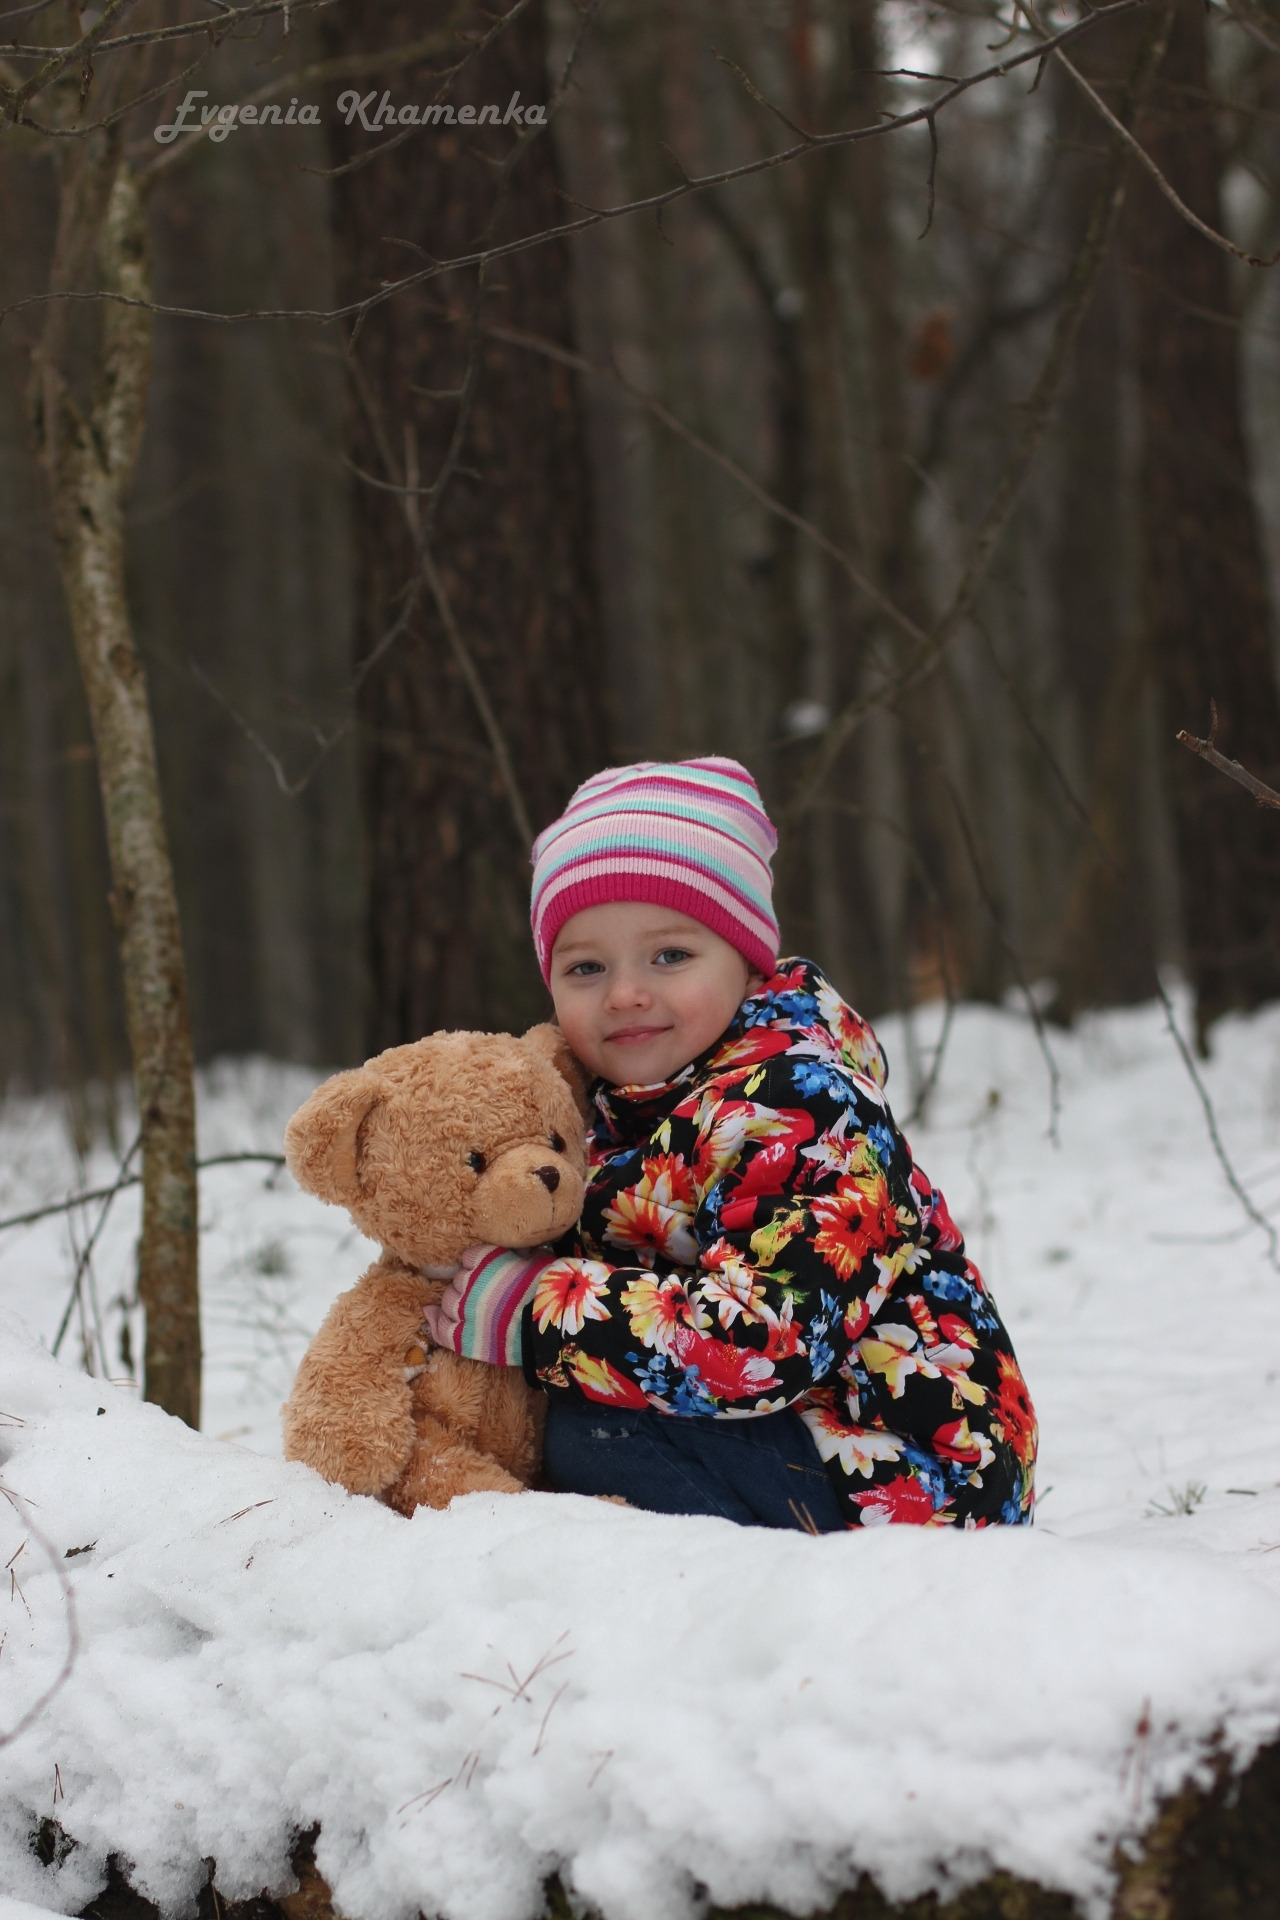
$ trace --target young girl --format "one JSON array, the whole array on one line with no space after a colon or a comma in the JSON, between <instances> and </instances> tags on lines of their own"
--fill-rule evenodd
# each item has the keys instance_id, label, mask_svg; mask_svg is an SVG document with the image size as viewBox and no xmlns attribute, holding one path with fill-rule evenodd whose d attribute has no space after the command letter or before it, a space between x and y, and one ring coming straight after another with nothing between
<instances>
[{"instance_id":1,"label":"young girl","mask_svg":"<svg viewBox=\"0 0 1280 1920\"><path fill-rule=\"evenodd\" d=\"M1033 1410L1005 1329L939 1193L917 1167L885 1101L886 1061L872 1032L808 960L778 959L769 867L777 840L748 771L730 759L610 768L586 782L535 845L532 917L537 954L569 1046L595 1079L590 1179L580 1224L549 1252L472 1248L430 1321L436 1343L481 1360L516 1365L549 1397L544 1466L556 1490L620 1496L636 1507L817 1531L889 1522L974 1525L1030 1521L1037 1432Z\"/></svg>"}]
</instances>

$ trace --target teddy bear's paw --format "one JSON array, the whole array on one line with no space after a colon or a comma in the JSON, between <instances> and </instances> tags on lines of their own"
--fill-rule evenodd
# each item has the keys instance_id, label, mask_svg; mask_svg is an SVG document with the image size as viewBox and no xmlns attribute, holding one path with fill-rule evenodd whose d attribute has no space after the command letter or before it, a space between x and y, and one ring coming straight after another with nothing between
<instances>
[{"instance_id":1,"label":"teddy bear's paw","mask_svg":"<svg viewBox=\"0 0 1280 1920\"><path fill-rule=\"evenodd\" d=\"M429 1362L428 1350L420 1343L416 1342L409 1346L404 1355L403 1376L406 1383L412 1383L426 1372Z\"/></svg>"}]
</instances>

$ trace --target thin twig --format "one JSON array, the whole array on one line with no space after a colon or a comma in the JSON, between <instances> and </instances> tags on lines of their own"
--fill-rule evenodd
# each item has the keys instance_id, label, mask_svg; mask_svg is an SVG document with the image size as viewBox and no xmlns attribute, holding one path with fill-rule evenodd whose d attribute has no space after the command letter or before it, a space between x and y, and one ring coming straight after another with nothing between
<instances>
[{"instance_id":1,"label":"thin twig","mask_svg":"<svg viewBox=\"0 0 1280 1920\"><path fill-rule=\"evenodd\" d=\"M1252 267L1268 268L1280 262L1280 249L1268 258L1259 257L1241 247L1200 218L1180 197L1161 169L1133 134L1114 113L1059 45L1053 52L1053 57L1117 138L1133 156L1152 179L1160 192L1183 220L1217 247ZM1030 20L1036 32L1043 32L1032 8L1021 0L1015 0L1015 5Z\"/></svg>"},{"instance_id":2,"label":"thin twig","mask_svg":"<svg viewBox=\"0 0 1280 1920\"><path fill-rule=\"evenodd\" d=\"M406 486L394 485L415 550L416 573L429 589L451 650L468 689L492 751L520 844L528 850L534 837L529 813L520 787L509 745L474 659L460 631L445 585L430 551L445 490L459 468L480 375L481 316L486 290L486 272L480 269L475 301L468 318L467 362L450 439L436 476L428 488L417 485L417 445L411 433L406 436L405 469ZM349 353L346 360L372 437L388 476L396 475L396 464L356 355ZM376 662L409 622L404 614L361 663L351 689L356 692ZM411 585L411 599L416 602L417 580Z\"/></svg>"},{"instance_id":3,"label":"thin twig","mask_svg":"<svg viewBox=\"0 0 1280 1920\"><path fill-rule=\"evenodd\" d=\"M0 1731L0 1748L10 1744L41 1716L71 1675L79 1650L79 1632L73 1587L61 1557L30 1516L31 1502L10 1487L0 1487L0 1493L8 1500L48 1559L62 1592L67 1622L67 1647L61 1667L49 1685L11 1729Z\"/></svg>"},{"instance_id":4,"label":"thin twig","mask_svg":"<svg viewBox=\"0 0 1280 1920\"><path fill-rule=\"evenodd\" d=\"M295 799L305 788L332 751L353 729L354 721L350 716L338 725L330 735L318 735L318 748L302 775L292 780L288 777L280 760L247 718L233 704L193 657L189 656L187 664L193 676L218 703L270 768L278 789L285 798Z\"/></svg>"},{"instance_id":5,"label":"thin twig","mask_svg":"<svg viewBox=\"0 0 1280 1920\"><path fill-rule=\"evenodd\" d=\"M615 366L598 363L559 344L515 328L491 324L483 329L488 336L531 351L591 376L611 381L677 437L726 473L768 512L792 526L839 567L857 588L910 638L924 645L929 635L885 594L848 553L833 542L821 529L771 494L727 453L710 443L671 412L661 401L635 384Z\"/></svg>"},{"instance_id":6,"label":"thin twig","mask_svg":"<svg viewBox=\"0 0 1280 1920\"><path fill-rule=\"evenodd\" d=\"M922 240L930 233L933 223L936 204L936 184L939 155L939 144L935 114L930 114L927 121L930 144L930 159L927 178L927 206L925 222L917 238Z\"/></svg>"},{"instance_id":7,"label":"thin twig","mask_svg":"<svg viewBox=\"0 0 1280 1920\"><path fill-rule=\"evenodd\" d=\"M700 176L691 176L670 187L612 207L588 210L581 218L431 264L397 280L386 281L368 295L334 308L259 308L226 312L147 301L106 289L83 291L58 289L21 297L0 310L0 321L23 308L53 300L82 301L100 300L143 307L158 315L228 324L261 319L334 321L354 320L414 287L468 267L484 266L547 244L557 243L602 224L644 212L655 212L695 194L781 168L818 149L844 147L920 125L967 92L1041 58L1048 47L1069 43L1099 23L1151 5L1151 0L1113 0L1111 5L1096 8L1047 41L959 79L928 105L866 125L808 137L794 146Z\"/></svg>"},{"instance_id":8,"label":"thin twig","mask_svg":"<svg viewBox=\"0 0 1280 1920\"><path fill-rule=\"evenodd\" d=\"M455 1782L453 1775L424 1792L414 1796L396 1809L398 1815L403 1814L411 1808L425 1808Z\"/></svg>"},{"instance_id":9,"label":"thin twig","mask_svg":"<svg viewBox=\"0 0 1280 1920\"><path fill-rule=\"evenodd\" d=\"M1002 536L1021 497L1036 454L1051 421L1081 325L1090 306L1118 222L1125 195L1125 149L1114 143L1040 373L1023 409L1024 423L1018 442L971 540L961 577L947 610L898 671L871 695L854 698L828 725L811 767L782 812L785 823L791 825L812 806L844 748L870 711L907 692L932 672L947 645L967 617L988 574ZM1164 54L1174 16L1174 0L1160 0L1125 93L1128 112L1135 113ZM1088 17L1101 18L1102 9Z\"/></svg>"},{"instance_id":10,"label":"thin twig","mask_svg":"<svg viewBox=\"0 0 1280 1920\"><path fill-rule=\"evenodd\" d=\"M957 788L944 768L935 760L933 770L946 789L951 800L979 893L989 914L999 942L1008 959L1025 1002L1049 1076L1050 1100L1049 1138L1055 1146L1061 1146L1058 1125L1061 1108L1061 1086L1060 1073L1050 1045L1044 1021L1034 993L1026 978L1018 951L1006 930L1002 916L987 879L970 822Z\"/></svg>"},{"instance_id":11,"label":"thin twig","mask_svg":"<svg viewBox=\"0 0 1280 1920\"><path fill-rule=\"evenodd\" d=\"M442 84L431 97L431 104L446 99L457 83L495 40L524 12L531 0L515 0L515 4L505 13L496 17L488 31L472 44L463 58L447 71ZM425 122L420 121L417 125L409 125L394 135L335 167L307 169L326 179L333 179L361 170L420 133ZM397 63L388 58L384 63L384 70ZM367 71L377 72L379 68L371 65Z\"/></svg>"},{"instance_id":12,"label":"thin twig","mask_svg":"<svg viewBox=\"0 0 1280 1920\"><path fill-rule=\"evenodd\" d=\"M81 1297L82 1282L94 1248L101 1234L115 1199L126 1184L133 1184L129 1176L129 1166L142 1144L142 1133L140 1129L120 1164L116 1181L103 1196L101 1211L76 1262L69 1298L52 1345L51 1352L56 1358L67 1329L74 1306ZM86 1360L89 1358L87 1330L85 1336ZM105 1365L105 1350L100 1354ZM135 1182L142 1180L140 1175L134 1177Z\"/></svg>"},{"instance_id":13,"label":"thin twig","mask_svg":"<svg viewBox=\"0 0 1280 1920\"><path fill-rule=\"evenodd\" d=\"M1176 741L1243 786L1251 793L1259 806L1280 809L1280 794L1260 780L1237 761L1222 754L1214 744L1218 721L1216 702L1211 700L1211 728L1208 738L1198 738L1182 728L1175 736Z\"/></svg>"},{"instance_id":14,"label":"thin twig","mask_svg":"<svg viewBox=\"0 0 1280 1920\"><path fill-rule=\"evenodd\" d=\"M107 4L90 29L76 43L57 49L41 68L17 89L0 87L0 120L20 121L26 103L70 67L87 61L115 21L138 4L138 0L107 0Z\"/></svg>"},{"instance_id":15,"label":"thin twig","mask_svg":"<svg viewBox=\"0 0 1280 1920\"><path fill-rule=\"evenodd\" d=\"M1178 1027L1172 1001L1157 971L1156 993L1162 1007L1166 1023L1200 1103L1215 1156L1230 1189L1239 1202L1249 1222L1261 1229L1266 1237L1270 1264L1280 1272L1276 1231L1254 1201L1234 1167L1221 1136L1213 1103L1193 1055ZM1015 709L1031 730L1057 781L1077 814L1085 820L1102 860L1116 878L1122 878L1122 869L1099 835L1086 809L1072 788L1069 779L1048 741L1038 729L1034 729L1020 702L1014 701ZM1211 702L1211 731L1207 745L1211 744L1217 723L1216 704Z\"/></svg>"},{"instance_id":16,"label":"thin twig","mask_svg":"<svg viewBox=\"0 0 1280 1920\"><path fill-rule=\"evenodd\" d=\"M107 54L138 46L153 46L184 38L203 37L208 39L213 32L281 12L286 0L252 0L252 4L239 8L231 8L200 20L188 20L99 40L93 50L96 60ZM74 62L81 42L58 45L17 43L0 43L0 52L17 53L45 58L60 54L70 54ZM308 10L326 4L328 0L288 0L289 5ZM13 16L0 13L0 23Z\"/></svg>"},{"instance_id":17,"label":"thin twig","mask_svg":"<svg viewBox=\"0 0 1280 1920\"><path fill-rule=\"evenodd\" d=\"M529 816L515 773L507 743L472 655L462 639L448 595L429 548L423 552L421 565L456 662L470 691L490 744L519 839L526 850L532 846L534 835Z\"/></svg>"},{"instance_id":18,"label":"thin twig","mask_svg":"<svg viewBox=\"0 0 1280 1920\"><path fill-rule=\"evenodd\" d=\"M1099 834L1091 814L1072 786L1047 737L1028 708L1015 682L1001 659L985 622L975 616L971 621L982 639L999 679L1012 706L1026 728L1065 799L1113 874L1120 878L1121 868Z\"/></svg>"},{"instance_id":19,"label":"thin twig","mask_svg":"<svg viewBox=\"0 0 1280 1920\"><path fill-rule=\"evenodd\" d=\"M534 1680L551 1667L573 1656L575 1649L571 1648L561 1653L555 1652L572 1631L570 1627L538 1659L523 1680L518 1676L511 1662L507 1661L507 1670L511 1677L510 1682L470 1672L462 1672L459 1677L496 1687L510 1695L513 1701L523 1699L532 1705L532 1700L527 1690Z\"/></svg>"},{"instance_id":20,"label":"thin twig","mask_svg":"<svg viewBox=\"0 0 1280 1920\"><path fill-rule=\"evenodd\" d=\"M0 1220L0 1231L31 1224L69 1211L77 1207L106 1199L128 1188L141 1184L142 1176L135 1173L107 1188L86 1191L15 1216ZM197 1169L202 1170L216 1166L244 1163L261 1163L282 1169L286 1163L283 1155L249 1151L212 1156L197 1161Z\"/></svg>"},{"instance_id":21,"label":"thin twig","mask_svg":"<svg viewBox=\"0 0 1280 1920\"><path fill-rule=\"evenodd\" d=\"M229 1516L225 1516L217 1525L228 1524L244 1516L250 1512L274 1503L274 1496L249 1505L238 1510Z\"/></svg>"},{"instance_id":22,"label":"thin twig","mask_svg":"<svg viewBox=\"0 0 1280 1920\"><path fill-rule=\"evenodd\" d=\"M570 1683L566 1681L560 1687L553 1696L545 1711L538 1733L533 1750L533 1757L536 1757L541 1750L546 1730L551 1714L555 1707L568 1689Z\"/></svg>"},{"instance_id":23,"label":"thin twig","mask_svg":"<svg viewBox=\"0 0 1280 1920\"><path fill-rule=\"evenodd\" d=\"M943 1022L928 1071L915 1093L912 1106L902 1123L906 1127L924 1122L929 1102L936 1087L957 1008L951 961L946 938L946 904L940 895L933 876L911 833L902 822L859 803L830 798L818 802L819 809L859 819L896 835L902 844L936 914L938 958L943 980L945 1012Z\"/></svg>"},{"instance_id":24,"label":"thin twig","mask_svg":"<svg viewBox=\"0 0 1280 1920\"><path fill-rule=\"evenodd\" d=\"M1212 1146L1227 1182L1248 1217L1263 1233L1267 1242L1269 1264L1280 1273L1280 1242L1275 1228L1257 1206L1236 1173L1219 1132L1215 1111L1197 1065L1178 1025L1170 996L1157 974L1157 991L1168 1026L1200 1101Z\"/></svg>"}]
</instances>

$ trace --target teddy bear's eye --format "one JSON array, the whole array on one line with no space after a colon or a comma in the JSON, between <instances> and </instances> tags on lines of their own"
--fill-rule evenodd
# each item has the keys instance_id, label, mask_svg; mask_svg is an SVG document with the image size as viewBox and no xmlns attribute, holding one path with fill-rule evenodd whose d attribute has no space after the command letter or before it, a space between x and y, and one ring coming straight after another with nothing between
<instances>
[{"instance_id":1,"label":"teddy bear's eye","mask_svg":"<svg viewBox=\"0 0 1280 1920\"><path fill-rule=\"evenodd\" d=\"M562 1136L554 1130L549 1133L549 1143L554 1152L561 1153L565 1150L565 1142Z\"/></svg>"},{"instance_id":2,"label":"teddy bear's eye","mask_svg":"<svg viewBox=\"0 0 1280 1920\"><path fill-rule=\"evenodd\" d=\"M468 1164L475 1173L480 1174L484 1172L487 1164L484 1154L474 1150L468 1154Z\"/></svg>"}]
</instances>

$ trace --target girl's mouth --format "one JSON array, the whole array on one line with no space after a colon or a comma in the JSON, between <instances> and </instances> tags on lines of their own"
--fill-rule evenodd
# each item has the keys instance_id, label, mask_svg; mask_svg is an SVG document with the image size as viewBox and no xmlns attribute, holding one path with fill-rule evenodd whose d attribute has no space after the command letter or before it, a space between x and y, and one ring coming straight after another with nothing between
<instances>
[{"instance_id":1,"label":"girl's mouth","mask_svg":"<svg viewBox=\"0 0 1280 1920\"><path fill-rule=\"evenodd\" d=\"M669 1027L636 1027L618 1030L606 1036L606 1045L621 1045L640 1044L670 1031Z\"/></svg>"}]
</instances>

